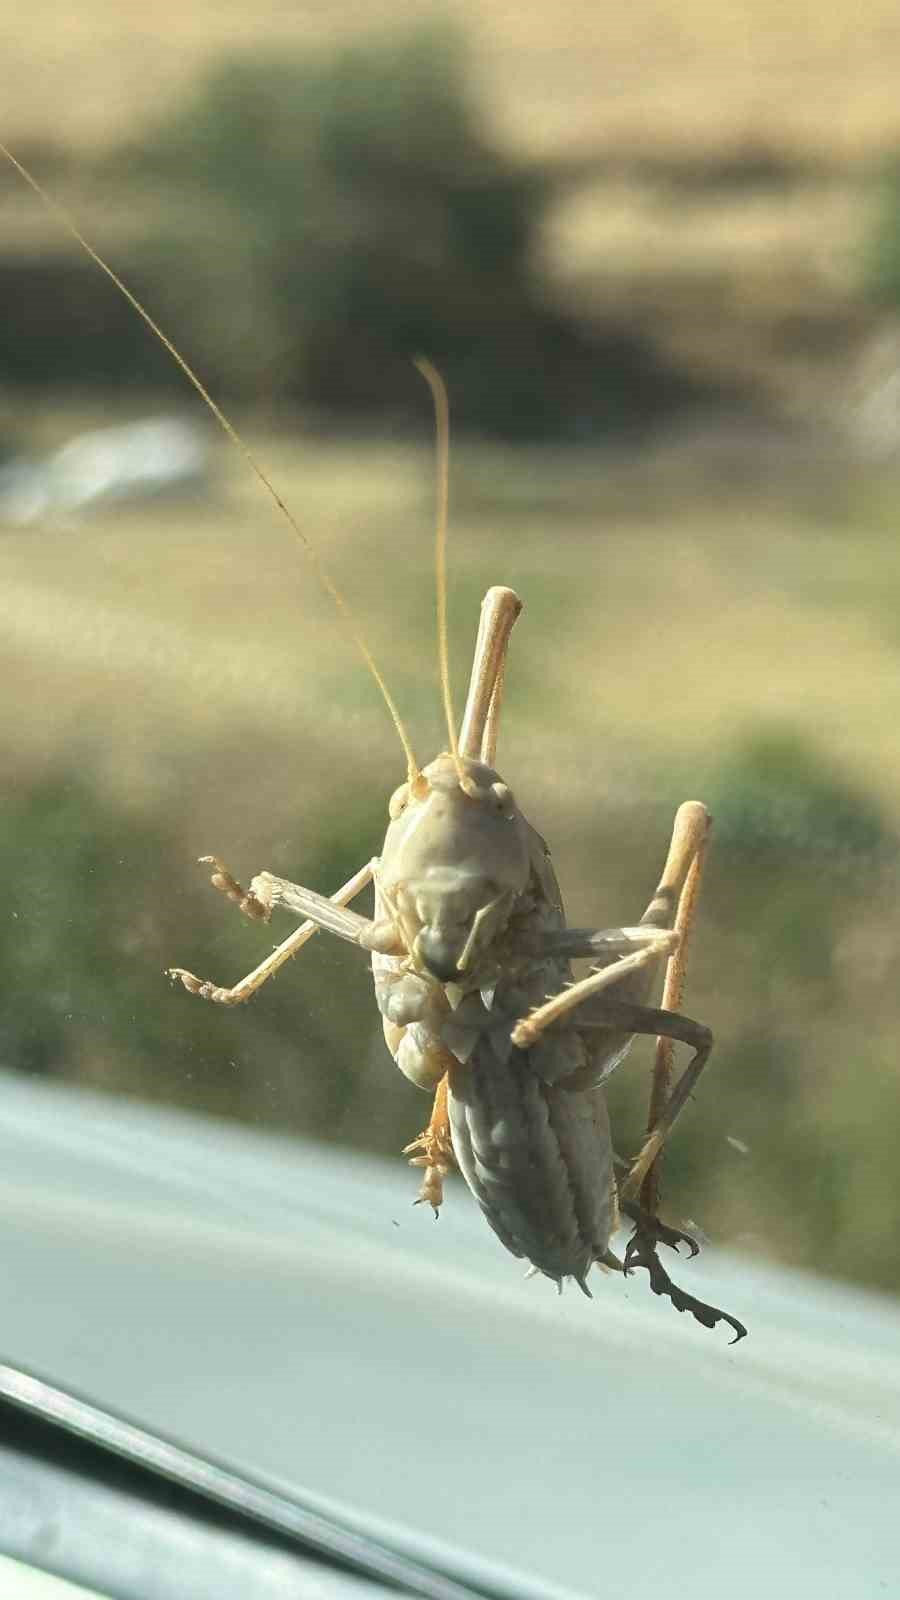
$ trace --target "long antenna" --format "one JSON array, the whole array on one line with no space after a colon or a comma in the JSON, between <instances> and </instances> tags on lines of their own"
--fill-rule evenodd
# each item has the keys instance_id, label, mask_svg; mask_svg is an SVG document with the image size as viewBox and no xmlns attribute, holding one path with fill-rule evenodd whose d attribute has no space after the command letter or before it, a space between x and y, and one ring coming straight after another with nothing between
<instances>
[{"instance_id":1,"label":"long antenna","mask_svg":"<svg viewBox=\"0 0 900 1600\"><path fill-rule=\"evenodd\" d=\"M212 397L197 374L129 288L86 239L67 210L49 194L1 141L0 151L33 191L41 202L102 272L107 276L169 353L204 402L223 431L237 448L285 518L310 559L320 585L332 601L381 693L402 744L406 758L409 784L413 787L419 778L420 770L398 708L344 597L327 570L315 546L298 522L243 439Z\"/></svg>"},{"instance_id":2,"label":"long antenna","mask_svg":"<svg viewBox=\"0 0 900 1600\"><path fill-rule=\"evenodd\" d=\"M427 358L420 357L415 360L416 367L428 383L434 401L437 448L437 507L435 539L437 634L441 688L451 754L455 764L461 787L466 790L469 785L460 754L457 727L453 708L450 676L447 619L447 575L446 564L449 482L449 409L446 387L440 373Z\"/></svg>"}]
</instances>

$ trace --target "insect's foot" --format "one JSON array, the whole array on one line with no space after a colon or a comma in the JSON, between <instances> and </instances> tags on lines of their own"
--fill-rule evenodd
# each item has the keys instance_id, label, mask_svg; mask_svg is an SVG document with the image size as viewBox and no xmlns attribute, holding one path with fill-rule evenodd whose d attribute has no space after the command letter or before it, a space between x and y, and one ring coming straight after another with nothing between
<instances>
[{"instance_id":1,"label":"insect's foot","mask_svg":"<svg viewBox=\"0 0 900 1600\"><path fill-rule=\"evenodd\" d=\"M644 1232L639 1221L626 1250L625 1261L625 1273L629 1272L640 1266L648 1271L651 1289L654 1294L667 1297L679 1312L687 1311L704 1326L712 1329L722 1320L734 1330L735 1336L731 1343L736 1343L747 1335L747 1328L733 1316L694 1297L674 1284L656 1254L656 1239L651 1228Z\"/></svg>"},{"instance_id":2,"label":"insect's foot","mask_svg":"<svg viewBox=\"0 0 900 1600\"><path fill-rule=\"evenodd\" d=\"M173 968L166 970L166 976L173 980L179 980L188 992L201 998L220 1004L234 1004L238 1003L233 990L216 985L210 981L201 979L185 969Z\"/></svg>"},{"instance_id":3,"label":"insect's foot","mask_svg":"<svg viewBox=\"0 0 900 1600\"><path fill-rule=\"evenodd\" d=\"M656 1244L664 1244L679 1254L679 1244L687 1244L690 1260L698 1255L700 1247L696 1240L689 1234L666 1224L660 1219L640 1206L637 1202L625 1200L620 1202L620 1211L636 1224L636 1232L628 1244L625 1255L626 1271L632 1263L639 1266L637 1241L638 1234Z\"/></svg>"},{"instance_id":4,"label":"insect's foot","mask_svg":"<svg viewBox=\"0 0 900 1600\"><path fill-rule=\"evenodd\" d=\"M435 1167L425 1164L425 1157L411 1160L410 1165L425 1165L425 1170L421 1190L413 1205L425 1204L430 1206L436 1220L443 1201L443 1179L448 1171L447 1167Z\"/></svg>"},{"instance_id":5,"label":"insect's foot","mask_svg":"<svg viewBox=\"0 0 900 1600\"><path fill-rule=\"evenodd\" d=\"M269 921L271 914L271 907L266 905L252 890L246 891L216 856L209 855L199 858L200 864L212 866L214 870L210 879L212 886L222 893L233 903L237 904L242 913L254 920Z\"/></svg>"},{"instance_id":6,"label":"insect's foot","mask_svg":"<svg viewBox=\"0 0 900 1600\"><path fill-rule=\"evenodd\" d=\"M443 1179L452 1169L454 1161L449 1135L444 1129L429 1127L414 1141L404 1148L403 1154L411 1155L409 1165L425 1169L422 1186L415 1204L429 1204L437 1217L443 1198Z\"/></svg>"}]
</instances>

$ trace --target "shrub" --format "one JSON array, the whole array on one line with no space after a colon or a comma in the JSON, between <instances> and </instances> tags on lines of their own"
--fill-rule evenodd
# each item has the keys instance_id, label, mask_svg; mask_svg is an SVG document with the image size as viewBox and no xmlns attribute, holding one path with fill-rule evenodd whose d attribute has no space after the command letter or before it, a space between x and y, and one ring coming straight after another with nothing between
<instances>
[{"instance_id":1,"label":"shrub","mask_svg":"<svg viewBox=\"0 0 900 1600\"><path fill-rule=\"evenodd\" d=\"M212 380L270 399L283 396L320 406L426 414L411 357L425 353L443 369L453 395L456 421L511 435L574 434L590 423L629 424L682 396L685 387L661 371L651 350L632 333L598 339L546 304L533 273L534 244L549 189L544 178L498 151L482 125L468 88L466 52L454 30L429 26L312 60L242 59L221 64L173 115L148 132L129 154L131 175L166 184L166 211L182 218L176 234L168 223L142 243L140 270L164 283L170 306L165 315Z\"/></svg>"},{"instance_id":2,"label":"shrub","mask_svg":"<svg viewBox=\"0 0 900 1600\"><path fill-rule=\"evenodd\" d=\"M708 798L715 818L717 845L751 862L774 858L799 864L826 865L830 871L876 863L888 848L893 853L895 845L876 806L793 731L773 728L756 731L736 748L715 777Z\"/></svg>"},{"instance_id":3,"label":"shrub","mask_svg":"<svg viewBox=\"0 0 900 1600\"><path fill-rule=\"evenodd\" d=\"M867 289L871 298L879 305L896 308L900 307L900 158L895 158L886 168L880 181L873 223L866 252L864 270Z\"/></svg>"}]
</instances>

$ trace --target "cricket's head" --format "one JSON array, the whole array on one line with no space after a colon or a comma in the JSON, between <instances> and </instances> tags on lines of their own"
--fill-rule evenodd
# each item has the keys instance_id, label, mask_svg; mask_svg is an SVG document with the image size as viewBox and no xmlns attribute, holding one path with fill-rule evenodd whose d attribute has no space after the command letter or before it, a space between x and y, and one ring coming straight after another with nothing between
<instances>
[{"instance_id":1,"label":"cricket's head","mask_svg":"<svg viewBox=\"0 0 900 1600\"><path fill-rule=\"evenodd\" d=\"M378 878L385 899L395 912L415 967L443 983L475 983L479 965L506 926L513 907L528 885L530 872L527 826L507 786L493 769L479 761L443 753L420 773L415 786L403 785L391 798L390 817Z\"/></svg>"}]
</instances>

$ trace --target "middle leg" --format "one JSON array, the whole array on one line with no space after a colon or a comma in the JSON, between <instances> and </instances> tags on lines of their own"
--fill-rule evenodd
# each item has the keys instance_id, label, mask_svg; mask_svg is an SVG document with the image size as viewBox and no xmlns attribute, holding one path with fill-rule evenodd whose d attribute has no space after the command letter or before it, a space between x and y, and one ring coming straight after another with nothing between
<instances>
[{"instance_id":1,"label":"middle leg","mask_svg":"<svg viewBox=\"0 0 900 1600\"><path fill-rule=\"evenodd\" d=\"M701 802L689 801L678 807L662 876L638 929L609 930L593 935L568 929L548 935L548 949L568 956L589 955L604 962L602 969L562 991L523 1019L512 1033L513 1044L523 1049L536 1042L541 1032L604 991L616 986L628 1000L644 1001L654 970L665 956L675 963L679 945L685 941L693 918L700 865L710 824L709 814ZM616 952L616 938L626 941L632 952L607 965Z\"/></svg>"}]
</instances>

